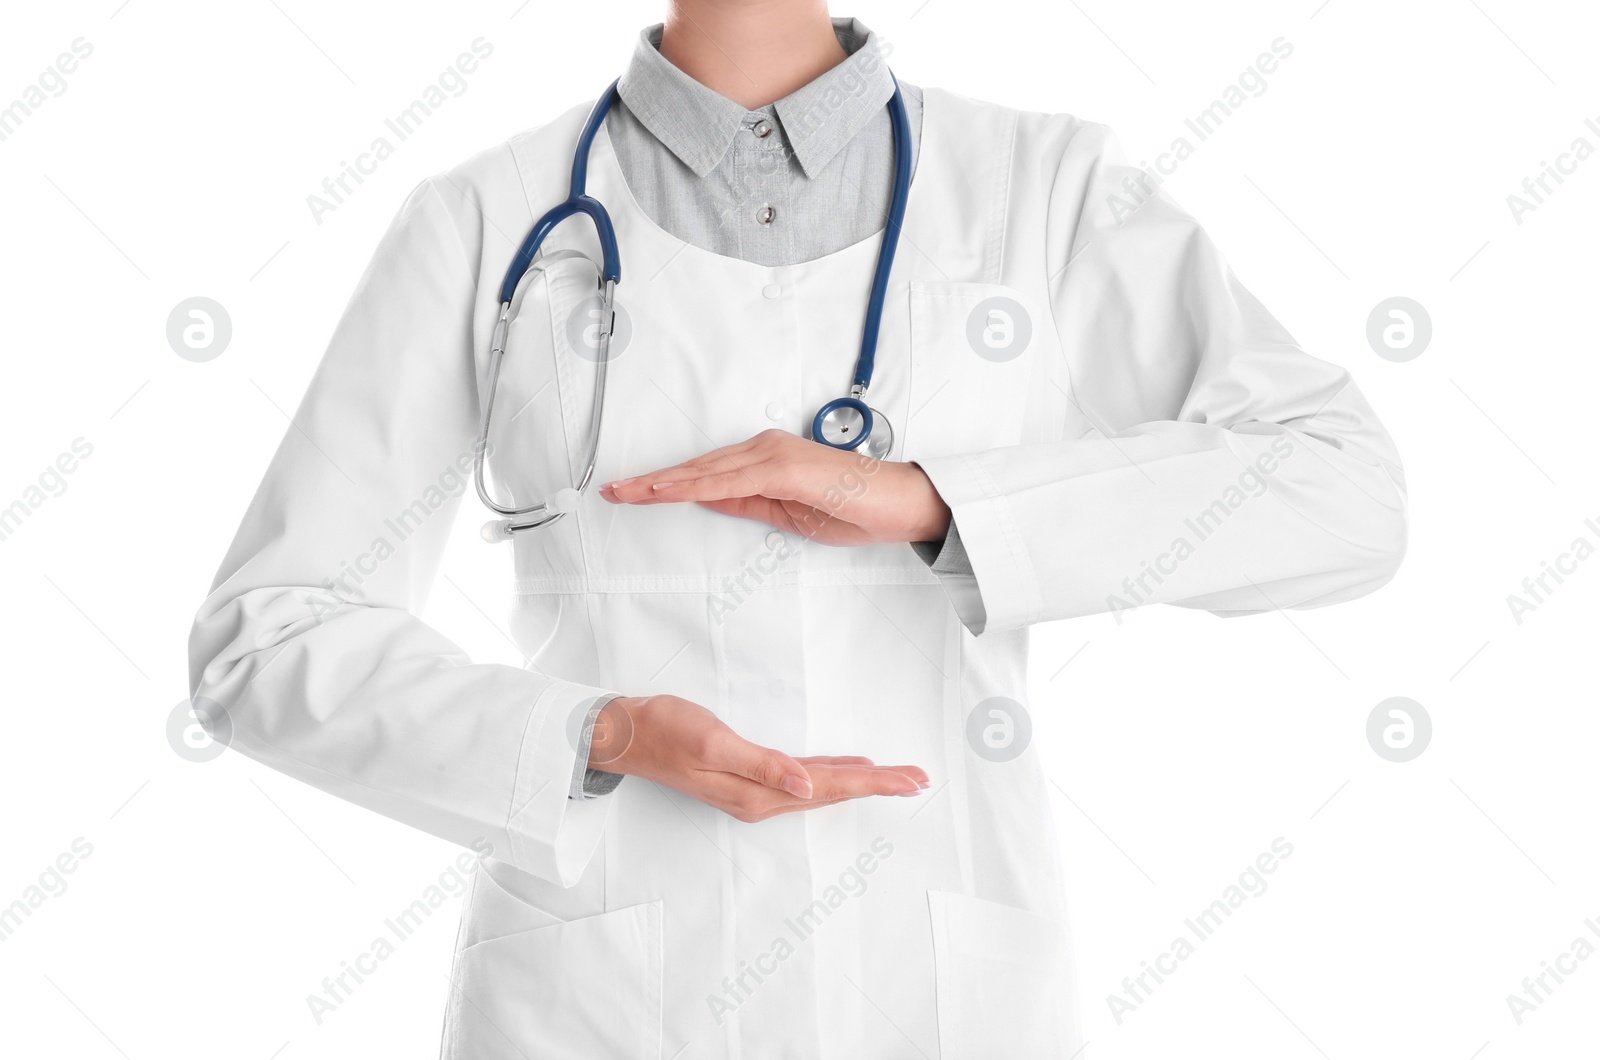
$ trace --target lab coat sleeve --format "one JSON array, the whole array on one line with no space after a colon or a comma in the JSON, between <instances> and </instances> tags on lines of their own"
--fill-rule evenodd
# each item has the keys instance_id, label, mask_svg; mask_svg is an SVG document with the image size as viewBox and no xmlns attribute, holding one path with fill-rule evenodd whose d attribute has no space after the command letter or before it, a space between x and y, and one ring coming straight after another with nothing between
<instances>
[{"instance_id":1,"label":"lab coat sleeve","mask_svg":"<svg viewBox=\"0 0 1600 1060\"><path fill-rule=\"evenodd\" d=\"M189 650L191 691L225 710L233 748L289 775L426 832L465 845L491 843L494 856L538 876L570 887L592 857L611 799L569 799L582 720L603 690L510 665L477 663L418 618L462 497L470 487L479 408L472 340L476 284L466 249L440 193L429 180L414 191L381 241L246 514L192 630Z\"/></svg>"},{"instance_id":2,"label":"lab coat sleeve","mask_svg":"<svg viewBox=\"0 0 1600 1060\"><path fill-rule=\"evenodd\" d=\"M1325 605L1363 595L1392 578L1406 547L1406 499L1402 469L1393 442L1345 370L1307 354L1239 281L1199 224L1125 161L1113 137L1103 126L1085 125L1072 136L1051 179L1047 308L1072 368L1061 384L1075 437L918 461L953 512L978 590L975 602L967 574L940 575L963 622L974 633L1165 602L1230 615Z\"/></svg>"}]
</instances>

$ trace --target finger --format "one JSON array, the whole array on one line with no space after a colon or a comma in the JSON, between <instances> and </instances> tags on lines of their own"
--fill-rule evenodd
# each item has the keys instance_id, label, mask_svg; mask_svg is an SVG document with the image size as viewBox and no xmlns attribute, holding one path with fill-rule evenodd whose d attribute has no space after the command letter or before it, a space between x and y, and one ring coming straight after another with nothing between
<instances>
[{"instance_id":1,"label":"finger","mask_svg":"<svg viewBox=\"0 0 1600 1060\"><path fill-rule=\"evenodd\" d=\"M644 505L664 503L661 499L652 497L642 499L637 501L629 502L620 497L608 485L599 488L599 495L604 499L614 504L631 503L638 505Z\"/></svg>"},{"instance_id":2,"label":"finger","mask_svg":"<svg viewBox=\"0 0 1600 1060\"><path fill-rule=\"evenodd\" d=\"M929 787L931 783L927 773L919 767L906 765L897 766L879 765L869 759L857 756L814 756L796 759L806 767L816 781L818 773L814 766L834 765L839 766L850 766L894 774L899 777L903 777L915 784L921 789Z\"/></svg>"},{"instance_id":3,"label":"finger","mask_svg":"<svg viewBox=\"0 0 1600 1060\"><path fill-rule=\"evenodd\" d=\"M760 821L777 814L815 808L872 796L912 796L920 793L922 789L912 778L881 767L832 767L813 761L810 770L817 789L817 798L803 799L732 773L701 772L699 781L689 793L701 801L746 821Z\"/></svg>"},{"instance_id":4,"label":"finger","mask_svg":"<svg viewBox=\"0 0 1600 1060\"><path fill-rule=\"evenodd\" d=\"M873 544L874 538L858 526L815 507L806 507L798 512L789 503L764 496L748 497L696 502L707 509L735 517L768 524L786 533L834 545ZM660 503L676 498L663 498Z\"/></svg>"},{"instance_id":5,"label":"finger","mask_svg":"<svg viewBox=\"0 0 1600 1060\"><path fill-rule=\"evenodd\" d=\"M730 459L670 469L635 479L625 487L617 490L618 496L630 502L650 499L681 502L705 499L723 499L774 494L772 478L768 465L756 459Z\"/></svg>"},{"instance_id":6,"label":"finger","mask_svg":"<svg viewBox=\"0 0 1600 1060\"><path fill-rule=\"evenodd\" d=\"M698 502L707 509L735 517L768 524L787 533L800 533L794 521L781 501L762 496L750 496ZM672 497L657 498L657 503L677 500Z\"/></svg>"},{"instance_id":7,"label":"finger","mask_svg":"<svg viewBox=\"0 0 1600 1060\"><path fill-rule=\"evenodd\" d=\"M775 807L768 816L812 810L855 800L842 798L822 801L798 801L791 804Z\"/></svg>"},{"instance_id":8,"label":"finger","mask_svg":"<svg viewBox=\"0 0 1600 1060\"><path fill-rule=\"evenodd\" d=\"M850 800L844 796L828 799L803 799L732 773L700 772L696 783L686 789L686 793L704 803L745 821L759 821L780 813L808 809Z\"/></svg>"},{"instance_id":9,"label":"finger","mask_svg":"<svg viewBox=\"0 0 1600 1060\"><path fill-rule=\"evenodd\" d=\"M774 491L772 477L763 473L760 465L724 470L700 469L683 469L680 477L674 479L671 472L650 483L648 496L672 502L712 501L759 496L781 496L782 491Z\"/></svg>"},{"instance_id":10,"label":"finger","mask_svg":"<svg viewBox=\"0 0 1600 1060\"><path fill-rule=\"evenodd\" d=\"M705 768L731 774L802 800L810 800L814 795L813 781L807 768L786 754L747 741L728 730L721 739L714 742L712 751L707 756Z\"/></svg>"},{"instance_id":11,"label":"finger","mask_svg":"<svg viewBox=\"0 0 1600 1060\"><path fill-rule=\"evenodd\" d=\"M781 814L817 809L863 798L865 794L823 799L802 800L729 774L720 774L721 780L708 782L705 792L696 794L699 799L745 822L759 822Z\"/></svg>"},{"instance_id":12,"label":"finger","mask_svg":"<svg viewBox=\"0 0 1600 1060\"><path fill-rule=\"evenodd\" d=\"M922 784L912 776L882 767L812 765L809 770L813 784L815 800L862 797L872 795L914 795L923 790Z\"/></svg>"},{"instance_id":13,"label":"finger","mask_svg":"<svg viewBox=\"0 0 1600 1060\"><path fill-rule=\"evenodd\" d=\"M742 496L756 494L792 496L794 490L811 488L818 474L795 474L798 469L816 469L818 461L844 459L833 449L800 439L781 430L768 430L742 442L654 472L608 484L615 487L618 498L631 503L645 494L677 487L682 483L700 483L722 476L705 497L683 494L673 496L675 500L710 499L714 496Z\"/></svg>"},{"instance_id":14,"label":"finger","mask_svg":"<svg viewBox=\"0 0 1600 1060\"><path fill-rule=\"evenodd\" d=\"M910 765L898 765L896 766L883 766L877 768L888 769L909 777L925 788L931 783L927 773L919 767Z\"/></svg>"},{"instance_id":15,"label":"finger","mask_svg":"<svg viewBox=\"0 0 1600 1060\"><path fill-rule=\"evenodd\" d=\"M930 782L925 772L918 767L910 766L886 766L874 764L860 767L888 775L895 780L891 786L896 789L889 794L915 794L930 787ZM808 767L816 784L818 774L816 769ZM906 790L914 784L916 791ZM870 794L882 794L886 792L875 791ZM900 779L909 783L903 785L899 783ZM854 763L842 762L841 765L851 765Z\"/></svg>"},{"instance_id":16,"label":"finger","mask_svg":"<svg viewBox=\"0 0 1600 1060\"><path fill-rule=\"evenodd\" d=\"M722 473L756 461L745 456L749 442L704 453L686 461L636 476L607 483L603 488L611 491L623 502L634 503L652 495L651 487L659 482L698 478L707 474Z\"/></svg>"},{"instance_id":17,"label":"finger","mask_svg":"<svg viewBox=\"0 0 1600 1060\"><path fill-rule=\"evenodd\" d=\"M706 781L718 795L747 803L754 799L764 805L784 805L791 801L806 802L834 801L872 796L918 794L927 783L898 769L882 766L858 764L848 758L837 764L823 761L820 756L801 761L815 789L811 798L801 798L774 785L764 784L737 773L706 774ZM763 802L768 798L778 800L774 803Z\"/></svg>"}]
</instances>

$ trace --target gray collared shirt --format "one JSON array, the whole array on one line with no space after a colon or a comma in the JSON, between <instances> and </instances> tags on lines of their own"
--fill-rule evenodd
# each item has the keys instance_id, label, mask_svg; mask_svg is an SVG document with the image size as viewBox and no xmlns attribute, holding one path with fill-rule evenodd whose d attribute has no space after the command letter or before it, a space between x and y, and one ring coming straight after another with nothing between
<instances>
[{"instance_id":1,"label":"gray collared shirt","mask_svg":"<svg viewBox=\"0 0 1600 1060\"><path fill-rule=\"evenodd\" d=\"M662 26L644 29L618 87L623 106L613 108L606 127L630 190L648 216L675 236L710 251L767 266L794 264L831 253L882 230L891 200L895 158L887 104L896 86L876 37L854 19L836 19L835 32L849 57L794 93L758 110L750 110L692 79L658 52ZM920 140L922 94L915 86L901 85L910 122L914 164Z\"/></svg>"},{"instance_id":2,"label":"gray collared shirt","mask_svg":"<svg viewBox=\"0 0 1600 1060\"><path fill-rule=\"evenodd\" d=\"M694 80L660 54L661 24L643 29L618 88L620 102L608 115L606 129L630 192L650 219L677 238L712 252L766 266L791 265L833 253L883 230L891 201L895 160L888 104L896 86L879 39L858 20L842 17L832 23L847 58L798 90L765 107L752 111ZM603 701L594 704L582 732L571 797L594 797L614 790L622 775L586 768L593 724ZM953 522L945 540L912 544L918 555L937 572L970 575L972 571ZM920 144L923 93L915 85L899 82L910 123L913 168Z\"/></svg>"}]
</instances>

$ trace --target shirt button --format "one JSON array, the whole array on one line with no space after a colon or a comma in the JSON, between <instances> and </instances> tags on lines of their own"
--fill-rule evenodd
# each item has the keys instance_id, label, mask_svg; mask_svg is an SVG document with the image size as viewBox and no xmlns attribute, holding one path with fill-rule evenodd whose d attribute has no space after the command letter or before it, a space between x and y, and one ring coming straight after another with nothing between
<instances>
[{"instance_id":1,"label":"shirt button","mask_svg":"<svg viewBox=\"0 0 1600 1060\"><path fill-rule=\"evenodd\" d=\"M775 209L769 204L764 204L756 213L756 221L762 225L770 225L775 217Z\"/></svg>"},{"instance_id":2,"label":"shirt button","mask_svg":"<svg viewBox=\"0 0 1600 1060\"><path fill-rule=\"evenodd\" d=\"M759 121L754 125L752 130L757 137L764 139L770 136L774 128L769 121L764 119Z\"/></svg>"},{"instance_id":3,"label":"shirt button","mask_svg":"<svg viewBox=\"0 0 1600 1060\"><path fill-rule=\"evenodd\" d=\"M773 530L767 534L765 541L767 548L771 551L777 551L784 547L786 540L781 531Z\"/></svg>"},{"instance_id":4,"label":"shirt button","mask_svg":"<svg viewBox=\"0 0 1600 1060\"><path fill-rule=\"evenodd\" d=\"M784 408L779 402L771 402L766 405L765 409L765 413L768 418L775 421L780 420L784 413Z\"/></svg>"},{"instance_id":5,"label":"shirt button","mask_svg":"<svg viewBox=\"0 0 1600 1060\"><path fill-rule=\"evenodd\" d=\"M782 292L782 286L776 283L765 286L762 292L764 297L768 299L775 299L781 296Z\"/></svg>"}]
</instances>

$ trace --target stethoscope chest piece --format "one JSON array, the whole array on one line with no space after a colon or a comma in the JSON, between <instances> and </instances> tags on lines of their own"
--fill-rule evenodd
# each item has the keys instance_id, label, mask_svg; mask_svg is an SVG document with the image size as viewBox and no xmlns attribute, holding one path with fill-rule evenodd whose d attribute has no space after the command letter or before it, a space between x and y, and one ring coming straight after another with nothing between
<instances>
[{"instance_id":1,"label":"stethoscope chest piece","mask_svg":"<svg viewBox=\"0 0 1600 1060\"><path fill-rule=\"evenodd\" d=\"M820 409L812 424L813 439L834 448L861 451L875 459L887 459L893 448L894 434L891 423L881 411L871 408L858 397L843 397L829 402Z\"/></svg>"}]
</instances>

